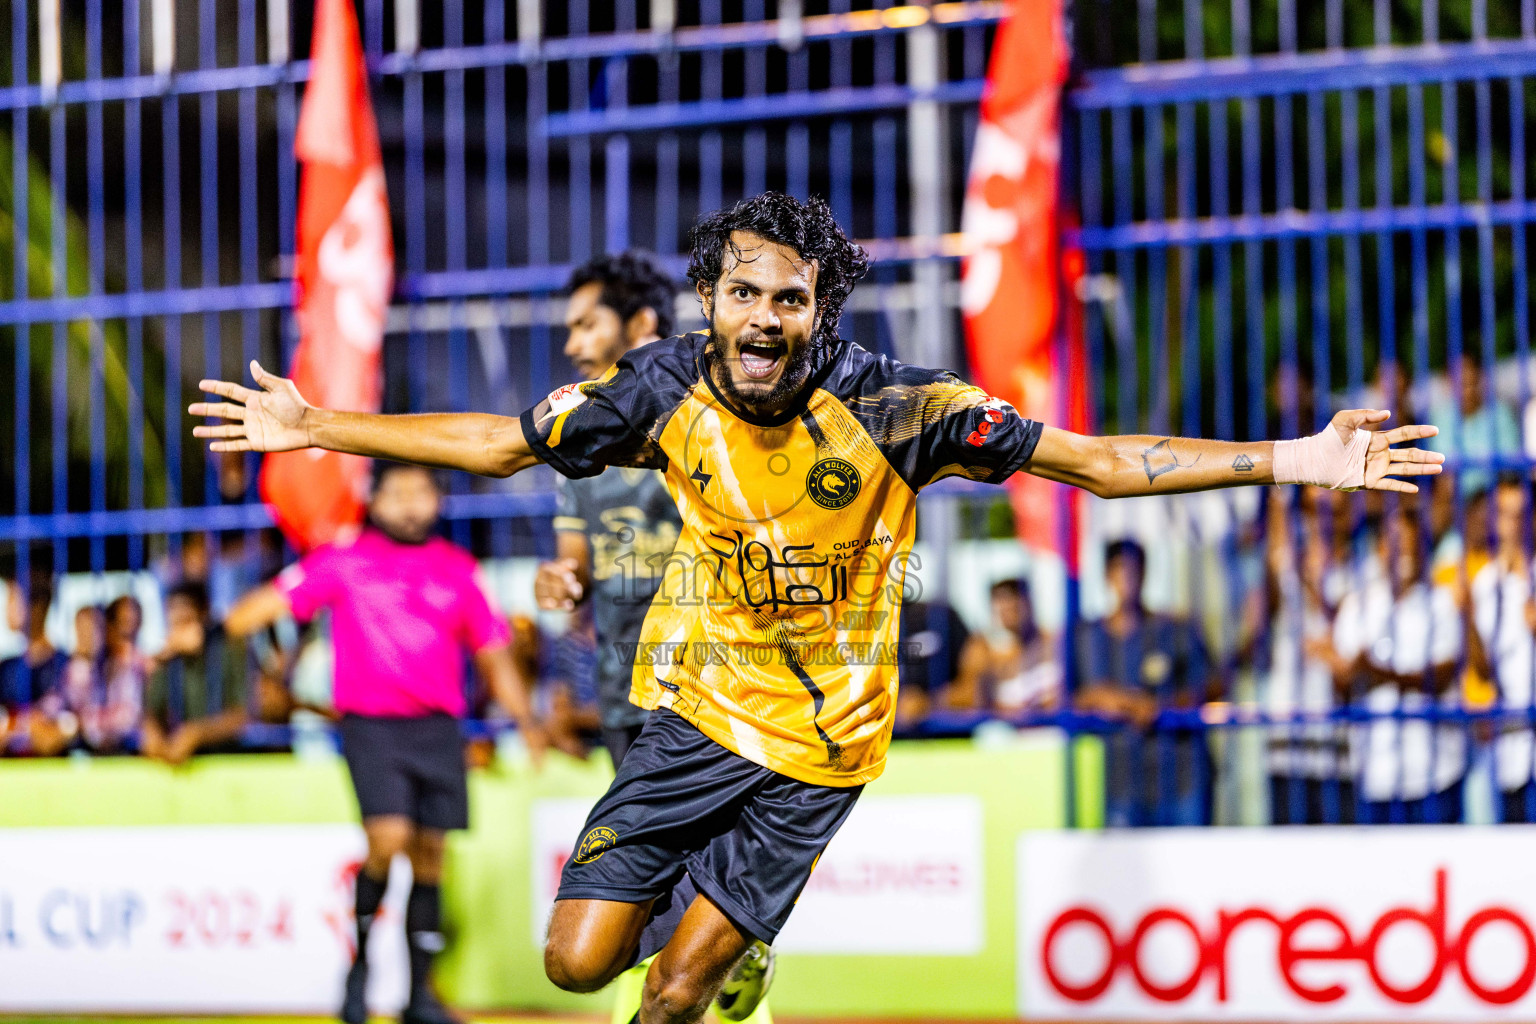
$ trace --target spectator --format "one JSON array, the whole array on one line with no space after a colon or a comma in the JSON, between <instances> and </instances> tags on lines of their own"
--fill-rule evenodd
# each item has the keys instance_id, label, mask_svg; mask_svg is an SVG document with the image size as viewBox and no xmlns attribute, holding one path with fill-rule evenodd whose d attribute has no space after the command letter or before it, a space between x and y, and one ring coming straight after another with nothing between
<instances>
[{"instance_id":1,"label":"spectator","mask_svg":"<svg viewBox=\"0 0 1536 1024\"><path fill-rule=\"evenodd\" d=\"M989 591L993 625L987 632L970 637L964 648L956 678L945 690L940 701L944 707L988 710L1015 717L1028 711L1054 708L1059 699L1061 677L1052 639L1041 631L1036 621L1028 582L1020 577L996 582Z\"/></svg>"},{"instance_id":2,"label":"spectator","mask_svg":"<svg viewBox=\"0 0 1536 1024\"><path fill-rule=\"evenodd\" d=\"M1307 488L1298 493L1299 531L1294 530L1280 491L1269 494L1267 539L1270 600L1269 665L1265 695L1266 712L1280 719L1301 712L1325 717L1336 704L1331 645L1332 616L1325 592L1331 568L1332 515L1323 516L1317 504L1321 491ZM1353 823L1355 799L1347 740L1333 724L1282 725L1270 730L1267 761L1272 824Z\"/></svg>"},{"instance_id":3,"label":"spectator","mask_svg":"<svg viewBox=\"0 0 1536 1024\"><path fill-rule=\"evenodd\" d=\"M1185 619L1148 613L1141 598L1146 565L1144 550L1135 541L1123 540L1110 544L1106 554L1106 575L1116 606L1108 617L1081 625L1078 637L1080 682L1077 688L1077 708L1123 724L1106 742L1106 822L1112 826L1191 825L1210 823L1212 794L1210 753L1202 729L1185 727L1152 732L1153 723L1162 708L1194 708L1208 697L1212 678L1206 647L1194 626Z\"/></svg>"},{"instance_id":4,"label":"spectator","mask_svg":"<svg viewBox=\"0 0 1536 1024\"><path fill-rule=\"evenodd\" d=\"M1482 363L1472 353L1464 353L1460 360L1459 402L1447 401L1435 403L1429 421L1439 428L1439 434L1422 442L1424 448L1440 452L1456 462L1474 462L1498 458L1518 457L1522 452L1519 426L1512 408L1499 401L1490 402ZM1461 495L1468 499L1488 491L1494 483L1497 470L1492 468L1460 468Z\"/></svg>"},{"instance_id":5,"label":"spectator","mask_svg":"<svg viewBox=\"0 0 1536 1024\"><path fill-rule=\"evenodd\" d=\"M990 593L995 629L985 637L989 655L988 667L993 710L1001 714L1015 716L1029 711L1052 710L1058 705L1061 694L1061 667L1055 655L1055 639L1041 630L1035 617L1033 600L1027 579L1017 578L995 583Z\"/></svg>"},{"instance_id":6,"label":"spectator","mask_svg":"<svg viewBox=\"0 0 1536 1024\"><path fill-rule=\"evenodd\" d=\"M245 724L246 652L243 640L226 635L223 629L211 621L207 591L201 583L187 582L175 586L166 597L167 635L165 650L158 655L147 689L140 747L142 754L170 765L181 765L195 753L233 748Z\"/></svg>"},{"instance_id":7,"label":"spectator","mask_svg":"<svg viewBox=\"0 0 1536 1024\"><path fill-rule=\"evenodd\" d=\"M1437 477L1433 483L1431 525L1433 532L1431 582L1437 587L1448 588L1454 596L1463 592L1466 581L1475 578L1494 557L1490 517L1493 502L1491 492L1485 491L1461 502L1462 514L1457 517L1456 474L1452 473ZM1463 706L1473 709L1485 709L1492 706L1497 696L1495 687L1481 662L1469 658L1462 672L1460 682Z\"/></svg>"},{"instance_id":8,"label":"spectator","mask_svg":"<svg viewBox=\"0 0 1536 1024\"><path fill-rule=\"evenodd\" d=\"M16 636L25 649L25 642L22 636L25 624L25 594L22 587L13 580L0 580L5 592L5 632ZM7 751L17 723L8 704L3 679L0 679L0 757ZM0 659L1 666L8 659Z\"/></svg>"},{"instance_id":9,"label":"spectator","mask_svg":"<svg viewBox=\"0 0 1536 1024\"><path fill-rule=\"evenodd\" d=\"M74 622L75 647L67 667L65 680L67 688L73 674L78 673L78 666L82 664L93 667L104 657L106 640L106 622L104 609L97 605L85 605L76 610Z\"/></svg>"},{"instance_id":10,"label":"spectator","mask_svg":"<svg viewBox=\"0 0 1536 1024\"><path fill-rule=\"evenodd\" d=\"M130 595L122 595L110 602L105 609L105 643L99 674L103 693L99 714L86 730L86 743L96 752L112 752L122 749L130 737L140 729L143 715L146 683L150 668L149 661L137 644L143 616L139 602Z\"/></svg>"},{"instance_id":11,"label":"spectator","mask_svg":"<svg viewBox=\"0 0 1536 1024\"><path fill-rule=\"evenodd\" d=\"M232 531L225 533L188 533L181 535L179 558L168 553L156 561L153 571L167 592L177 584L191 582L203 584L209 594L210 614L215 621L223 621L231 608L242 594L260 582L262 564L270 553L265 535L259 539L261 549L259 557L253 557L244 534Z\"/></svg>"},{"instance_id":12,"label":"spectator","mask_svg":"<svg viewBox=\"0 0 1536 1024\"><path fill-rule=\"evenodd\" d=\"M962 653L972 638L963 621L949 603L903 602L899 615L898 669L900 682L897 709L897 728L907 728L920 724L927 716L937 698L943 706L957 706L948 703L945 698L962 674Z\"/></svg>"},{"instance_id":13,"label":"spectator","mask_svg":"<svg viewBox=\"0 0 1536 1024\"><path fill-rule=\"evenodd\" d=\"M1532 782L1536 767L1530 710L1533 704L1533 680L1536 621L1531 560L1527 554L1526 532L1532 519L1528 506L1528 484L1515 475L1502 478L1495 490L1496 546L1493 560L1457 590L1459 602L1470 619L1467 635L1469 661L1482 676L1493 679L1501 707L1511 713L1499 726L1494 743L1495 776L1500 792L1500 820L1507 822L1536 822L1536 788Z\"/></svg>"},{"instance_id":14,"label":"spectator","mask_svg":"<svg viewBox=\"0 0 1536 1024\"><path fill-rule=\"evenodd\" d=\"M544 722L550 745L583 761L589 756L591 742L601 735L600 695L596 678L598 655L593 624L589 616L579 612L569 631L556 636L540 628L531 616L512 615L513 658L518 684L534 694L535 712Z\"/></svg>"},{"instance_id":15,"label":"spectator","mask_svg":"<svg viewBox=\"0 0 1536 1024\"><path fill-rule=\"evenodd\" d=\"M1360 581L1342 600L1335 620L1333 642L1336 670L1345 681L1361 681L1366 688L1362 705L1376 716L1392 716L1394 712L1423 713L1435 699L1447 709L1461 706L1456 685L1463 633L1452 591L1424 582L1424 541L1415 508L1405 502L1388 519L1377 541L1382 571ZM1466 744L1461 725L1432 725L1420 718L1378 717L1360 730L1362 819L1366 823L1453 823L1462 820L1461 782L1465 772Z\"/></svg>"},{"instance_id":16,"label":"spectator","mask_svg":"<svg viewBox=\"0 0 1536 1024\"><path fill-rule=\"evenodd\" d=\"M53 756L82 743L82 725L93 717L95 707L99 704L100 682L99 672L104 644L104 618L100 606L88 605L77 609L74 619L75 647L56 686L40 698L30 724L30 740L33 751L41 756Z\"/></svg>"},{"instance_id":17,"label":"spectator","mask_svg":"<svg viewBox=\"0 0 1536 1024\"><path fill-rule=\"evenodd\" d=\"M15 734L25 732L29 719L28 712L36 702L59 686L69 661L68 656L54 647L46 633L46 621L53 595L51 583L44 578L34 579L26 595L24 622L20 624L25 634L27 645L21 654L0 663L0 709L7 724L5 728L0 728L0 739L10 740Z\"/></svg>"},{"instance_id":18,"label":"spectator","mask_svg":"<svg viewBox=\"0 0 1536 1024\"><path fill-rule=\"evenodd\" d=\"M25 591L18 581L10 579L0 579L5 591L5 632L20 635L24 629L25 621Z\"/></svg>"},{"instance_id":19,"label":"spectator","mask_svg":"<svg viewBox=\"0 0 1536 1024\"><path fill-rule=\"evenodd\" d=\"M209 561L205 534L198 532L181 534L175 550L164 550L154 561L152 570L162 589L167 593L176 586L182 583L194 582L207 584Z\"/></svg>"}]
</instances>

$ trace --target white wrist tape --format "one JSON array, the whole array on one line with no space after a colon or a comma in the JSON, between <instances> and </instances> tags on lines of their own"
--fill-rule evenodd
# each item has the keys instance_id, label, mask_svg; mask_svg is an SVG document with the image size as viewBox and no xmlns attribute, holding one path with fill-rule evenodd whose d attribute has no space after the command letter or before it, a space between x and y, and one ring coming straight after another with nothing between
<instances>
[{"instance_id":1,"label":"white wrist tape","mask_svg":"<svg viewBox=\"0 0 1536 1024\"><path fill-rule=\"evenodd\" d=\"M1373 432L1357 428L1347 444L1340 438L1338 430L1331 425L1316 435L1294 440L1274 442L1273 473L1276 484L1302 484L1320 486L1336 490L1354 490L1363 487L1366 456Z\"/></svg>"}]
</instances>

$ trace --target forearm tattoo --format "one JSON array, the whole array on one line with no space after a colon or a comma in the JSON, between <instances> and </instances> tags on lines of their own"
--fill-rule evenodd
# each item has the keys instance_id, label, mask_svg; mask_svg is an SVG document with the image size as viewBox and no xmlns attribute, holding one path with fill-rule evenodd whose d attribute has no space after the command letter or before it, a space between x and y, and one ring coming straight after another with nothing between
<instances>
[{"instance_id":1,"label":"forearm tattoo","mask_svg":"<svg viewBox=\"0 0 1536 1024\"><path fill-rule=\"evenodd\" d=\"M1181 463L1171 447L1172 438L1164 438L1142 451L1143 465L1149 484L1161 476L1178 469L1191 467L1198 463L1201 457L1198 453L1190 463Z\"/></svg>"}]
</instances>

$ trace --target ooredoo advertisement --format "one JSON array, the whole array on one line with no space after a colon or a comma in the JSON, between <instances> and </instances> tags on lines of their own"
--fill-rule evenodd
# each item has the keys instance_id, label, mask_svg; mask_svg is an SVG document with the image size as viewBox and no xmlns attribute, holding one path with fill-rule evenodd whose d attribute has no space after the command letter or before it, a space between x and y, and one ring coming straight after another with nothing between
<instances>
[{"instance_id":1,"label":"ooredoo advertisement","mask_svg":"<svg viewBox=\"0 0 1536 1024\"><path fill-rule=\"evenodd\" d=\"M1462 1021L1529 1020L1536 1016L1536 827L1321 828L1028 834L1019 843L1019 987L1021 1016L1054 1020L1351 1021Z\"/></svg>"}]
</instances>

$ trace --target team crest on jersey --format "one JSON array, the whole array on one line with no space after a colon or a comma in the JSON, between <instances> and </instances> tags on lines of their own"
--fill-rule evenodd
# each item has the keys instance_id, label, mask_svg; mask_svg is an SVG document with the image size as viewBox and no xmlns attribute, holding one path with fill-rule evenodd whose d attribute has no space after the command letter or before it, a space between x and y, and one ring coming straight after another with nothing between
<instances>
[{"instance_id":1,"label":"team crest on jersey","mask_svg":"<svg viewBox=\"0 0 1536 1024\"><path fill-rule=\"evenodd\" d=\"M617 835L612 829L605 827L594 827L586 833L576 851L573 859L575 864L588 864L597 860L617 843Z\"/></svg>"},{"instance_id":2,"label":"team crest on jersey","mask_svg":"<svg viewBox=\"0 0 1536 1024\"><path fill-rule=\"evenodd\" d=\"M861 479L857 469L845 460L837 458L821 459L813 465L807 476L807 490L815 503L830 510L839 510L848 506L860 492Z\"/></svg>"}]
</instances>

